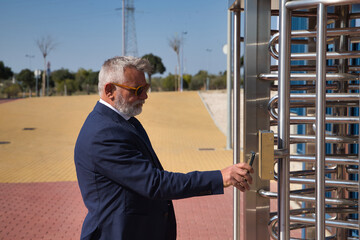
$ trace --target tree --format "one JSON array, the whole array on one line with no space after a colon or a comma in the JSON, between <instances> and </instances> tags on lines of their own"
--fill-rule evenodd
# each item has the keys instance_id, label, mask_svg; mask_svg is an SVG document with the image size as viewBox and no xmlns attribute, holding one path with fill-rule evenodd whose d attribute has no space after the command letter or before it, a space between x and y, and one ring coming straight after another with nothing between
<instances>
[{"instance_id":1,"label":"tree","mask_svg":"<svg viewBox=\"0 0 360 240\"><path fill-rule=\"evenodd\" d=\"M0 79L7 80L13 76L13 72L12 72L11 68L5 66L3 62L4 61L0 61Z\"/></svg>"},{"instance_id":2,"label":"tree","mask_svg":"<svg viewBox=\"0 0 360 240\"><path fill-rule=\"evenodd\" d=\"M62 68L62 69L57 70L52 72L52 79L55 81L56 85L56 89L57 93L62 93L65 95L71 94L76 91L77 87L76 83L75 82L75 75L72 73L67 69Z\"/></svg>"},{"instance_id":3,"label":"tree","mask_svg":"<svg viewBox=\"0 0 360 240\"><path fill-rule=\"evenodd\" d=\"M163 78L159 77L153 77L152 80L151 87L151 91L162 91L161 82Z\"/></svg>"},{"instance_id":4,"label":"tree","mask_svg":"<svg viewBox=\"0 0 360 240\"><path fill-rule=\"evenodd\" d=\"M208 76L208 72L203 70L200 70L197 74L192 77L190 85L190 89L193 90L200 90L201 88L205 88L206 80Z\"/></svg>"},{"instance_id":5,"label":"tree","mask_svg":"<svg viewBox=\"0 0 360 240\"><path fill-rule=\"evenodd\" d=\"M34 88L36 81L34 76L34 72L28 69L23 69L17 76L17 80L22 82L23 85L27 87L28 87L29 91L29 96L31 96L32 87L33 88Z\"/></svg>"},{"instance_id":6,"label":"tree","mask_svg":"<svg viewBox=\"0 0 360 240\"><path fill-rule=\"evenodd\" d=\"M43 56L44 60L44 70L42 80L42 96L45 96L45 91L46 83L45 85L46 80L46 76L47 68L46 58L51 51L55 48L56 44L50 35L45 37L41 37L43 38L37 40L36 43L40 50Z\"/></svg>"},{"instance_id":7,"label":"tree","mask_svg":"<svg viewBox=\"0 0 360 240\"><path fill-rule=\"evenodd\" d=\"M184 87L184 89L189 89L190 84L191 82L192 76L189 74L184 74L183 77L184 83L183 81Z\"/></svg>"},{"instance_id":8,"label":"tree","mask_svg":"<svg viewBox=\"0 0 360 240\"><path fill-rule=\"evenodd\" d=\"M81 67L75 75L75 80L79 90L82 91L85 89L86 89L87 94L90 94L90 92L95 92L96 86L98 82L98 72L94 72L90 69L91 70L86 70L82 68Z\"/></svg>"},{"instance_id":9,"label":"tree","mask_svg":"<svg viewBox=\"0 0 360 240\"><path fill-rule=\"evenodd\" d=\"M142 57L143 58L148 60L152 66L152 72L150 72L148 73L149 83L151 86L151 76L154 74L159 73L161 74L165 72L166 70L165 66L163 65L162 60L161 58L150 53L151 54L147 54Z\"/></svg>"},{"instance_id":10,"label":"tree","mask_svg":"<svg viewBox=\"0 0 360 240\"><path fill-rule=\"evenodd\" d=\"M86 89L88 93L89 90L89 85L87 81L89 75L89 71L85 70L84 68L80 68L75 74L75 81L77 85L79 90L82 91L84 86Z\"/></svg>"},{"instance_id":11,"label":"tree","mask_svg":"<svg viewBox=\"0 0 360 240\"><path fill-rule=\"evenodd\" d=\"M17 84L11 84L4 89L4 93L7 94L7 98L16 97L18 97L18 95L22 90L20 85L16 83Z\"/></svg>"},{"instance_id":12,"label":"tree","mask_svg":"<svg viewBox=\"0 0 360 240\"><path fill-rule=\"evenodd\" d=\"M167 91L174 91L176 90L175 86L176 78L174 74L173 76L170 72L169 74L165 79L164 77L161 81L161 86L162 90Z\"/></svg>"},{"instance_id":13,"label":"tree","mask_svg":"<svg viewBox=\"0 0 360 240\"><path fill-rule=\"evenodd\" d=\"M225 72L221 72L217 75L211 75L210 80L211 78L210 85L210 89L226 89L227 82L226 81L226 70Z\"/></svg>"},{"instance_id":14,"label":"tree","mask_svg":"<svg viewBox=\"0 0 360 240\"><path fill-rule=\"evenodd\" d=\"M181 67L180 64L180 49L182 41L180 37L176 35L168 41L169 45L175 52L177 56L178 66L178 70L179 72ZM179 73L178 76L178 86L180 85L181 77Z\"/></svg>"},{"instance_id":15,"label":"tree","mask_svg":"<svg viewBox=\"0 0 360 240\"><path fill-rule=\"evenodd\" d=\"M65 80L66 79L75 79L75 77L73 73L72 73L67 69L62 68L58 70L52 72L52 78L56 83L61 82Z\"/></svg>"},{"instance_id":16,"label":"tree","mask_svg":"<svg viewBox=\"0 0 360 240\"><path fill-rule=\"evenodd\" d=\"M90 85L90 91L88 92L97 92L98 80L99 71L94 72L92 71L91 71L88 77L88 82Z\"/></svg>"}]
</instances>

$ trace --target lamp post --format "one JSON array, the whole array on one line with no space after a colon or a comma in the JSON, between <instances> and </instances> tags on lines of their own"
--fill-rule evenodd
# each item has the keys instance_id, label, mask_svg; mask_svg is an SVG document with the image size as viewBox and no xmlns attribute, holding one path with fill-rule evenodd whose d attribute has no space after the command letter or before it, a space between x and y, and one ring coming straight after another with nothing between
<instances>
[{"instance_id":1,"label":"lamp post","mask_svg":"<svg viewBox=\"0 0 360 240\"><path fill-rule=\"evenodd\" d=\"M184 55L183 51L184 47L184 35L188 34L187 33L187 31L182 31L181 36L181 59L180 76L180 90L182 93L183 89L183 68L184 70L183 65L184 65L183 62Z\"/></svg>"},{"instance_id":2,"label":"lamp post","mask_svg":"<svg viewBox=\"0 0 360 240\"><path fill-rule=\"evenodd\" d=\"M25 57L29 58L29 63L30 69L30 71L32 66L31 65L31 58L32 58L36 57L33 55L26 54Z\"/></svg>"},{"instance_id":3,"label":"lamp post","mask_svg":"<svg viewBox=\"0 0 360 240\"><path fill-rule=\"evenodd\" d=\"M209 53L208 64L208 69L206 81L206 90L209 90L209 78L210 64L211 55L212 49L207 49L205 50Z\"/></svg>"},{"instance_id":4,"label":"lamp post","mask_svg":"<svg viewBox=\"0 0 360 240\"><path fill-rule=\"evenodd\" d=\"M49 95L49 79L51 71L50 70L50 62L48 62L47 65L47 75L46 73L47 79L47 88L46 91L48 97Z\"/></svg>"},{"instance_id":5,"label":"lamp post","mask_svg":"<svg viewBox=\"0 0 360 240\"><path fill-rule=\"evenodd\" d=\"M38 69L34 71L34 73L36 81L36 95L38 98L38 80L41 75L41 70Z\"/></svg>"}]
</instances>

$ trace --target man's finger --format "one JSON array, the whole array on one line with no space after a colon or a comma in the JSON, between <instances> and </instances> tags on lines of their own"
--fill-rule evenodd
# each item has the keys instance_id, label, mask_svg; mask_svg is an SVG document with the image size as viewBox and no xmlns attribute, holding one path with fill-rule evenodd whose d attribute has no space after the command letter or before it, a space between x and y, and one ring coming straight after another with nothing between
<instances>
[{"instance_id":1,"label":"man's finger","mask_svg":"<svg viewBox=\"0 0 360 240\"><path fill-rule=\"evenodd\" d=\"M239 182L237 182L234 184L234 188L235 187L241 191L241 192L245 192L246 190L244 186Z\"/></svg>"},{"instance_id":2,"label":"man's finger","mask_svg":"<svg viewBox=\"0 0 360 240\"><path fill-rule=\"evenodd\" d=\"M254 171L253 169L249 164L245 163L237 163L235 166L241 169L244 169L250 172L251 173L255 172Z\"/></svg>"},{"instance_id":3,"label":"man's finger","mask_svg":"<svg viewBox=\"0 0 360 240\"><path fill-rule=\"evenodd\" d=\"M245 179L248 183L252 184L252 179L251 175L247 173L248 174L243 175L243 179L244 177Z\"/></svg>"}]
</instances>

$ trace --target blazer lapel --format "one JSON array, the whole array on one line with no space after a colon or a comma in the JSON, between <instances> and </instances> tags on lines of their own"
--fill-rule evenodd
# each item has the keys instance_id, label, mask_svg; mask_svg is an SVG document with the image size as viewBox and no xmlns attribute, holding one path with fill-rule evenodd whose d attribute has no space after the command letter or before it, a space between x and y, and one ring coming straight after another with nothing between
<instances>
[{"instance_id":1,"label":"blazer lapel","mask_svg":"<svg viewBox=\"0 0 360 240\"><path fill-rule=\"evenodd\" d=\"M163 170L163 168L155 152L152 147L150 140L145 130L142 125L135 117L131 117L128 121L129 122L135 127L138 133L141 137L145 143L148 149L153 157L155 166L160 169Z\"/></svg>"},{"instance_id":2,"label":"blazer lapel","mask_svg":"<svg viewBox=\"0 0 360 240\"><path fill-rule=\"evenodd\" d=\"M127 128L129 130L139 137L146 147L147 149L150 153L152 157L150 160L158 169L163 170L163 168L155 152L152 147L151 143L145 130L142 126L140 122L134 117L130 118L129 121L125 120L124 118L114 111L108 107L98 102L97 103L94 109L94 110L99 112L109 117L120 125Z\"/></svg>"}]
</instances>

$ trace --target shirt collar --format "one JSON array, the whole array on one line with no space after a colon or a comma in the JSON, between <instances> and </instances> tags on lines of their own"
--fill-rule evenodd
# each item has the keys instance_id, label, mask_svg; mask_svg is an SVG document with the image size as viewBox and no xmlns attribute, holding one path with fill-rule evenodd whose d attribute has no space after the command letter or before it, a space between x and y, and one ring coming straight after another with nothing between
<instances>
[{"instance_id":1,"label":"shirt collar","mask_svg":"<svg viewBox=\"0 0 360 240\"><path fill-rule=\"evenodd\" d=\"M126 120L129 120L130 118L131 117L123 113L118 110L102 99L100 98L99 102L108 107L117 113Z\"/></svg>"}]
</instances>

